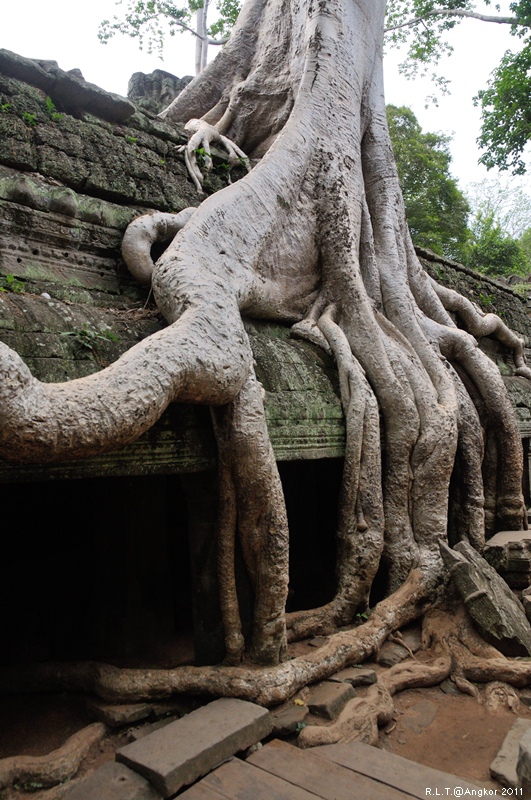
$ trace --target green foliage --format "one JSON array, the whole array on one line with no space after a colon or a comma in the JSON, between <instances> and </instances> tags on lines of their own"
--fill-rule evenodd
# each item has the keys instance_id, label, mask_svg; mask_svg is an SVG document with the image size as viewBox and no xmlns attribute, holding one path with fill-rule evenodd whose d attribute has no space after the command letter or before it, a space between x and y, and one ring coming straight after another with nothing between
<instances>
[{"instance_id":1,"label":"green foliage","mask_svg":"<svg viewBox=\"0 0 531 800\"><path fill-rule=\"evenodd\" d=\"M84 324L82 328L76 330L64 332L60 335L66 337L72 337L80 348L92 351L97 350L98 345L104 342L114 341L118 341L118 337L109 330L99 331Z\"/></svg>"},{"instance_id":2,"label":"green foliage","mask_svg":"<svg viewBox=\"0 0 531 800\"><path fill-rule=\"evenodd\" d=\"M492 310L494 302L494 298L492 294L487 295L480 292L478 296L479 302L482 308L486 311Z\"/></svg>"},{"instance_id":3,"label":"green foliage","mask_svg":"<svg viewBox=\"0 0 531 800\"><path fill-rule=\"evenodd\" d=\"M0 287L0 292L10 292L20 294L24 293L24 282L18 279L12 274L9 274L2 278L3 283Z\"/></svg>"},{"instance_id":4,"label":"green foliage","mask_svg":"<svg viewBox=\"0 0 531 800\"><path fill-rule=\"evenodd\" d=\"M174 36L176 32L190 32L193 12L209 4L208 0L184 0L180 3L171 2L171 0L126 0L126 9L122 19L114 16L112 21L104 20L100 26L98 37L102 43L106 43L118 33L137 39L140 49L146 48L148 53L156 53L162 58L166 35ZM226 37L235 23L240 7L238 0L217 0L215 5L218 16L217 20L207 29L208 37ZM116 1L121 5L121 0Z\"/></svg>"},{"instance_id":5,"label":"green foliage","mask_svg":"<svg viewBox=\"0 0 531 800\"><path fill-rule=\"evenodd\" d=\"M59 121L63 115L57 111L55 105L50 97L46 95L45 102L46 112L49 117L53 121Z\"/></svg>"},{"instance_id":6,"label":"green foliage","mask_svg":"<svg viewBox=\"0 0 531 800\"><path fill-rule=\"evenodd\" d=\"M527 170L522 156L525 146L531 139L531 40L520 53L506 52L497 68L493 73L487 89L479 92L475 102L481 104L483 119L481 132L478 143L485 151L479 160L489 168L496 167L503 170L510 169L517 174L522 174Z\"/></svg>"},{"instance_id":7,"label":"green foliage","mask_svg":"<svg viewBox=\"0 0 531 800\"><path fill-rule=\"evenodd\" d=\"M484 217L492 215L500 227L513 238L519 239L527 228L531 227L531 195L524 191L520 180L512 177L503 177L499 175L469 185L466 190L467 198L474 214L481 212Z\"/></svg>"},{"instance_id":8,"label":"green foliage","mask_svg":"<svg viewBox=\"0 0 531 800\"><path fill-rule=\"evenodd\" d=\"M470 0L448 0L441 2L434 0L388 0L386 21L387 41L393 47L406 47L406 57L398 69L407 77L412 78L427 74L430 68L436 68L442 57L450 54L454 49L445 37L446 33L458 24L459 18L431 15L437 9L469 9L471 5ZM434 71L430 76L441 93L447 92L448 81L441 75Z\"/></svg>"},{"instance_id":9,"label":"green foliage","mask_svg":"<svg viewBox=\"0 0 531 800\"><path fill-rule=\"evenodd\" d=\"M11 109L11 105L9 102L5 102L1 104L0 105L0 112L2 113L6 113Z\"/></svg>"},{"instance_id":10,"label":"green foliage","mask_svg":"<svg viewBox=\"0 0 531 800\"><path fill-rule=\"evenodd\" d=\"M521 237L519 241L520 245L524 251L531 262L531 227L528 227L524 232Z\"/></svg>"},{"instance_id":11,"label":"green foliage","mask_svg":"<svg viewBox=\"0 0 531 800\"><path fill-rule=\"evenodd\" d=\"M137 137L131 136L125 136L125 141L130 144L136 144L138 141Z\"/></svg>"},{"instance_id":12,"label":"green foliage","mask_svg":"<svg viewBox=\"0 0 531 800\"><path fill-rule=\"evenodd\" d=\"M451 156L448 147L450 137L434 133L424 133L413 112L405 107L387 106L387 113L389 128L409 225L415 244L431 249L440 254L461 261L469 234L467 226L469 204L450 173Z\"/></svg>"},{"instance_id":13,"label":"green foliage","mask_svg":"<svg viewBox=\"0 0 531 800\"><path fill-rule=\"evenodd\" d=\"M30 112L24 111L21 116L23 121L28 125L33 126L37 124L36 114Z\"/></svg>"},{"instance_id":14,"label":"green foliage","mask_svg":"<svg viewBox=\"0 0 531 800\"><path fill-rule=\"evenodd\" d=\"M485 274L506 276L512 274L527 275L531 270L531 262L519 242L506 233L496 221L493 215L484 215L480 210L474 219L471 230L472 236L467 248L465 261L466 265Z\"/></svg>"},{"instance_id":15,"label":"green foliage","mask_svg":"<svg viewBox=\"0 0 531 800\"><path fill-rule=\"evenodd\" d=\"M489 168L496 166L522 174L526 169L522 154L526 143L531 140L531 0L514 0L509 4L510 16L500 16L500 5L490 0L387 0L387 18L388 40L392 46L406 46L407 56L400 69L408 78L427 73L429 67L437 66L442 56L450 53L453 49L445 36L464 18L455 12L464 12L477 15L487 13L510 26L511 33L523 42L521 52L506 52L488 84L488 88L480 91L474 101L482 106L483 126L478 142L485 151L480 160ZM432 75L442 92L446 90L447 82L441 75Z\"/></svg>"}]
</instances>

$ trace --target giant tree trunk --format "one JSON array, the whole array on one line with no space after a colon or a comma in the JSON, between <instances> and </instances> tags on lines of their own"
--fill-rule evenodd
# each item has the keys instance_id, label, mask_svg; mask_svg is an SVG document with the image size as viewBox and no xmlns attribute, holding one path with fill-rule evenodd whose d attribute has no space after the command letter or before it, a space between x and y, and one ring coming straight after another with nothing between
<instances>
[{"instance_id":1,"label":"giant tree trunk","mask_svg":"<svg viewBox=\"0 0 531 800\"><path fill-rule=\"evenodd\" d=\"M259 161L244 179L205 200L175 237L152 271L153 294L170 327L138 345L102 373L64 385L43 385L34 380L9 348L1 347L3 381L0 451L7 459L40 461L87 455L128 442L148 428L172 400L212 404L220 455L220 583L228 662L239 663L246 649L240 622L233 564L235 539L238 535L256 597L251 655L260 662L277 663L285 657L287 640L349 624L357 611L366 609L375 572L385 567L389 593L349 654L356 659L380 645L388 632L417 616L429 605L444 577L438 543L447 537L450 476L458 463L461 479L459 502L460 535L480 549L486 533L526 526L521 486L522 454L516 422L498 370L479 349L473 335L496 334L515 354L516 371L529 377L520 340L493 315L483 316L470 302L432 282L418 262L409 235L387 127L383 92L382 53L385 0L247 0L227 47L163 114L168 121L183 122L199 116ZM261 389L254 375L252 354L240 315L292 322L294 335L305 336L332 351L337 363L348 431L338 534L337 593L329 605L287 616L284 611L287 588L287 522L280 483L265 423ZM491 463L504 465L484 486L482 470L485 431ZM323 672L292 662L294 685ZM217 690L211 671L194 671L190 680ZM233 693L244 692L240 669L226 678ZM336 666L350 657L344 649L329 662Z\"/></svg>"}]
</instances>

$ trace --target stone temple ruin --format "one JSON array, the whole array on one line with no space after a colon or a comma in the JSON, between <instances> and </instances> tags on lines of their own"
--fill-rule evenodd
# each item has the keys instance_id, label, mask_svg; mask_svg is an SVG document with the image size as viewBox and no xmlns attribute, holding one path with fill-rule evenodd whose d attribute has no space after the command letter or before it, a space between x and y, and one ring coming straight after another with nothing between
<instances>
[{"instance_id":1,"label":"stone temple ruin","mask_svg":"<svg viewBox=\"0 0 531 800\"><path fill-rule=\"evenodd\" d=\"M222 655L212 533L215 522L215 446L207 408L176 405L143 437L123 450L73 463L34 466L0 463L0 476L17 520L4 545L7 576L0 590L4 656L7 661L94 658L133 663L217 663ZM22 355L35 376L44 381L64 381L96 371L163 325L145 290L135 285L120 257L120 244L126 224L146 209L176 211L199 202L177 149L185 137L154 116L172 89L164 73L153 78L133 76L132 93L136 98L155 84L155 93L144 102L152 112L86 83L77 74L64 72L51 62L38 62L0 51L0 201L0 271L6 291L0 293L0 338ZM335 518L345 431L334 366L328 356L309 343L293 340L283 326L248 321L259 378L265 388L268 424L286 495L292 541L290 611L326 602L333 588ZM507 286L422 250L418 253L431 275L500 316L514 330L531 341L531 323L525 301ZM529 506L529 460L531 433L531 392L525 379L511 376L502 347L487 337L479 344L500 367L517 413L526 458L525 495ZM223 177L211 175L207 192L223 186ZM175 652L175 630L182 641Z\"/></svg>"},{"instance_id":2,"label":"stone temple ruin","mask_svg":"<svg viewBox=\"0 0 531 800\"><path fill-rule=\"evenodd\" d=\"M0 479L4 485L5 534L3 544L4 578L0 584L1 665L54 660L98 660L122 666L161 666L218 664L224 657L215 565L216 449L207 407L175 405L141 439L121 450L80 461L42 466L0 462ZM154 115L182 86L165 73L133 77L130 101L86 83L77 71L63 72L55 63L34 61L0 50L0 339L19 353L40 381L65 381L97 371L164 324L147 291L135 284L121 260L120 245L127 223L146 210L178 211L199 201L178 149L187 139ZM265 390L268 425L285 492L290 528L290 611L322 605L331 598L334 585L335 552L334 535L344 449L344 423L334 362L316 346L290 338L289 327L248 320L247 325L257 365L257 375ZM501 317L507 325L531 343L531 321L525 301L509 287L421 249L417 252L430 275ZM487 336L479 344L499 366L517 414L525 456L524 495L530 506L531 389L527 380L513 376L503 347ZM531 584L531 567L525 542L491 547L493 563L516 591ZM214 173L207 179L206 192L222 188L227 177ZM239 597L243 611L250 619L251 587Z\"/></svg>"}]
</instances>

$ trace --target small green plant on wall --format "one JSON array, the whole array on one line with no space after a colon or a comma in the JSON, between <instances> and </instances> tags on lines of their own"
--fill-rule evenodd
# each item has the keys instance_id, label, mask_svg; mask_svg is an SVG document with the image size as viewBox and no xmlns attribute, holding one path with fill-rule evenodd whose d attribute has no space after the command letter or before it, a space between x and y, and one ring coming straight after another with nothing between
<instances>
[{"instance_id":1,"label":"small green plant on wall","mask_svg":"<svg viewBox=\"0 0 531 800\"><path fill-rule=\"evenodd\" d=\"M492 310L494 304L494 300L493 295L483 294L485 293L479 293L478 299L480 305L485 311Z\"/></svg>"},{"instance_id":2,"label":"small green plant on wall","mask_svg":"<svg viewBox=\"0 0 531 800\"><path fill-rule=\"evenodd\" d=\"M31 112L23 111L21 117L22 115L22 119L27 125L31 126L35 126L37 123L36 114Z\"/></svg>"},{"instance_id":3,"label":"small green plant on wall","mask_svg":"<svg viewBox=\"0 0 531 800\"><path fill-rule=\"evenodd\" d=\"M46 112L48 116L51 120L55 122L60 120L63 115L57 111L54 103L50 97L46 96L45 100Z\"/></svg>"},{"instance_id":4,"label":"small green plant on wall","mask_svg":"<svg viewBox=\"0 0 531 800\"><path fill-rule=\"evenodd\" d=\"M0 292L12 292L18 294L24 293L24 282L18 279L12 274L8 274L0 279L2 281L2 285L0 285Z\"/></svg>"},{"instance_id":5,"label":"small green plant on wall","mask_svg":"<svg viewBox=\"0 0 531 800\"><path fill-rule=\"evenodd\" d=\"M112 341L118 341L118 337L110 331L99 331L86 324L80 329L64 332L60 336L71 336L75 341L77 346L90 351L95 351L100 343Z\"/></svg>"}]
</instances>

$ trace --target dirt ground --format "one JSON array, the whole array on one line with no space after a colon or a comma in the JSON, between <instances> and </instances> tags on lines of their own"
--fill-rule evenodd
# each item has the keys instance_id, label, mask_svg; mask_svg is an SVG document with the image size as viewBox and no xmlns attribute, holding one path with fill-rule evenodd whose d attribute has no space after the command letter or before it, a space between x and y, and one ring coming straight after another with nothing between
<instances>
[{"instance_id":1,"label":"dirt ground","mask_svg":"<svg viewBox=\"0 0 531 800\"><path fill-rule=\"evenodd\" d=\"M396 725L390 733L380 732L380 745L383 749L429 767L459 776L489 788L500 788L499 784L490 779L489 765L495 757L505 737L517 717L512 711L505 710L489 711L474 698L463 694L457 696L445 694L438 686L433 688L407 690L395 696ZM531 718L530 710L525 705L518 710L518 716Z\"/></svg>"},{"instance_id":2,"label":"dirt ground","mask_svg":"<svg viewBox=\"0 0 531 800\"><path fill-rule=\"evenodd\" d=\"M471 696L446 694L440 687L407 690L395 696L396 721L380 732L379 746L388 751L433 768L462 777L489 788L501 788L490 779L489 766L496 755L507 733L516 719L516 715L508 710L490 711ZM86 714L86 696L62 693L53 695L33 695L4 698L0 704L0 758L21 754L41 755L56 749L72 734L92 721ZM112 733L106 740L92 748L77 777L113 758L114 750L129 741L127 728ZM531 718L531 710L522 704L517 715Z\"/></svg>"}]
</instances>

